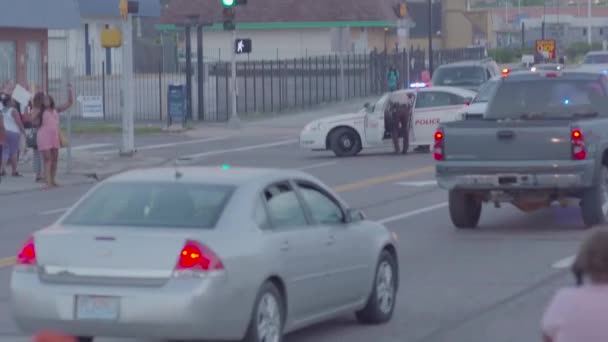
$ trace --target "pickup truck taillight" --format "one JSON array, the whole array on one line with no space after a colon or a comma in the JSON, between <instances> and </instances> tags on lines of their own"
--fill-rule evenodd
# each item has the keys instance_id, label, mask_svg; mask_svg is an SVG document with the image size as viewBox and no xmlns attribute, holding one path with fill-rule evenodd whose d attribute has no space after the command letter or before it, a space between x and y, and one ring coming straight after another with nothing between
<instances>
[{"instance_id":1,"label":"pickup truck taillight","mask_svg":"<svg viewBox=\"0 0 608 342\"><path fill-rule=\"evenodd\" d=\"M442 130L440 129L439 129L435 132L434 137L434 142L433 149L434 159L438 161L443 160L444 158L444 135Z\"/></svg>"},{"instance_id":2,"label":"pickup truck taillight","mask_svg":"<svg viewBox=\"0 0 608 342\"><path fill-rule=\"evenodd\" d=\"M581 130L574 127L571 132L571 137L572 159L575 160L584 160L586 157L586 149L585 140L583 134Z\"/></svg>"}]
</instances>

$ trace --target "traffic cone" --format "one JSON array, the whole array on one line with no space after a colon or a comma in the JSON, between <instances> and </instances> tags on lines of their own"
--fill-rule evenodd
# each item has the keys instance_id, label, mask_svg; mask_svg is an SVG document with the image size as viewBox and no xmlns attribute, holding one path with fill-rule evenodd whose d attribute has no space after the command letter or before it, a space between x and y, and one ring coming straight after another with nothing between
<instances>
[{"instance_id":1,"label":"traffic cone","mask_svg":"<svg viewBox=\"0 0 608 342\"><path fill-rule=\"evenodd\" d=\"M66 335L50 331L45 331L39 333L34 336L33 341L34 342L77 342L77 339L73 337Z\"/></svg>"}]
</instances>

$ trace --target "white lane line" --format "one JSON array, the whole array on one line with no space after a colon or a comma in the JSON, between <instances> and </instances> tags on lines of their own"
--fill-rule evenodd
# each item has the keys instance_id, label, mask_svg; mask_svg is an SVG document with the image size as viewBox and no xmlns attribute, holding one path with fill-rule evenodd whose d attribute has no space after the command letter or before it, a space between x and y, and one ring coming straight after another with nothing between
<instances>
[{"instance_id":1,"label":"white lane line","mask_svg":"<svg viewBox=\"0 0 608 342\"><path fill-rule=\"evenodd\" d=\"M39 213L39 215L52 215L65 212L66 211L71 208L67 207L69 208L62 208L45 211Z\"/></svg>"},{"instance_id":2,"label":"white lane line","mask_svg":"<svg viewBox=\"0 0 608 342\"><path fill-rule=\"evenodd\" d=\"M337 164L337 162L334 161L328 162L313 164L297 168L299 169L297 170L306 170L324 167L327 166L329 166Z\"/></svg>"},{"instance_id":3,"label":"white lane line","mask_svg":"<svg viewBox=\"0 0 608 342\"><path fill-rule=\"evenodd\" d=\"M408 186L421 187L426 186L437 185L437 181L435 180L431 180L427 181L417 181L401 182L395 183L402 186Z\"/></svg>"},{"instance_id":4,"label":"white lane line","mask_svg":"<svg viewBox=\"0 0 608 342\"><path fill-rule=\"evenodd\" d=\"M90 144L80 145L72 147L72 150L85 150L94 149L102 147L112 146L115 144L109 143L97 143L95 144Z\"/></svg>"},{"instance_id":5,"label":"white lane line","mask_svg":"<svg viewBox=\"0 0 608 342\"><path fill-rule=\"evenodd\" d=\"M397 221L414 216L428 212L443 208L447 206L449 202L445 202L421 208L415 210L400 214L388 217L377 221L378 223L385 224Z\"/></svg>"},{"instance_id":6,"label":"white lane line","mask_svg":"<svg viewBox=\"0 0 608 342\"><path fill-rule=\"evenodd\" d=\"M575 259L575 256L570 256L559 260L552 265L552 268L561 269L570 268L573 263Z\"/></svg>"},{"instance_id":7,"label":"white lane line","mask_svg":"<svg viewBox=\"0 0 608 342\"><path fill-rule=\"evenodd\" d=\"M291 139L289 140L285 140L268 143L261 144L242 147L208 151L196 154L184 156L182 156L179 158L183 160L192 159L197 159L203 157L223 154L228 153L240 152L274 147L293 144L298 143L298 139Z\"/></svg>"},{"instance_id":8,"label":"white lane line","mask_svg":"<svg viewBox=\"0 0 608 342\"><path fill-rule=\"evenodd\" d=\"M140 147L136 147L136 151L141 151L158 149L172 147L185 145L189 145L215 141L224 140L228 137L216 137L214 138L209 138L193 140L175 142L169 143L150 145L145 145ZM99 155L106 155L113 154L117 153L117 150L109 150L105 151L94 152Z\"/></svg>"}]
</instances>

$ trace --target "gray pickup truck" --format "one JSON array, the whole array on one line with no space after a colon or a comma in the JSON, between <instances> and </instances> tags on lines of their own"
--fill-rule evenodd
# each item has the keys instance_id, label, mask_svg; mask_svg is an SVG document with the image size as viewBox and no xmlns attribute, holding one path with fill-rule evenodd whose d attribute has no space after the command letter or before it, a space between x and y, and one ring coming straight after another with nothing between
<instances>
[{"instance_id":1,"label":"gray pickup truck","mask_svg":"<svg viewBox=\"0 0 608 342\"><path fill-rule=\"evenodd\" d=\"M599 72L569 71L514 72L502 79L483 116L460 121L441 124L435 134L433 152L436 162L436 176L439 186L449 191L449 213L454 226L461 229L470 229L478 226L483 203L492 203L498 208L504 203L510 203L524 212L529 212L558 203L565 207L573 199L579 199L584 223L587 227L608 222L608 82L605 75Z\"/></svg>"}]
</instances>

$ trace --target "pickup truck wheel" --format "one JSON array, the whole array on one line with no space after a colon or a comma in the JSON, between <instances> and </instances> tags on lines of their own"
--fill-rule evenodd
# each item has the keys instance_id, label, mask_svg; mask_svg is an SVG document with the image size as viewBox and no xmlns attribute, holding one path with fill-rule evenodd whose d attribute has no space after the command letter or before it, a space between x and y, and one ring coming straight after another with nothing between
<instances>
[{"instance_id":1,"label":"pickup truck wheel","mask_svg":"<svg viewBox=\"0 0 608 342\"><path fill-rule=\"evenodd\" d=\"M584 191L581 203L581 212L584 223L586 227L590 227L596 225L605 223L608 219L608 166L602 164L598 180L594 186Z\"/></svg>"},{"instance_id":2,"label":"pickup truck wheel","mask_svg":"<svg viewBox=\"0 0 608 342\"><path fill-rule=\"evenodd\" d=\"M362 150L361 141L358 134L351 128L342 127L332 131L329 138L330 142L330 147L336 156L340 157L344 157L355 156Z\"/></svg>"},{"instance_id":3,"label":"pickup truck wheel","mask_svg":"<svg viewBox=\"0 0 608 342\"><path fill-rule=\"evenodd\" d=\"M482 207L482 202L471 194L461 191L453 190L449 192L449 207L450 217L455 227L459 229L472 229L477 228L480 218Z\"/></svg>"}]
</instances>

